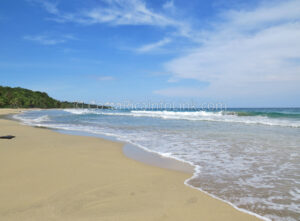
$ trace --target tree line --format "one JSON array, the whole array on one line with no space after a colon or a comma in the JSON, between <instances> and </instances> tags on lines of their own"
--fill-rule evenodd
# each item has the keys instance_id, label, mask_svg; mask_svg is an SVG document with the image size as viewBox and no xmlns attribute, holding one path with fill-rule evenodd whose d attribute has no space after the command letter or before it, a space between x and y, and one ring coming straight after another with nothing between
<instances>
[{"instance_id":1,"label":"tree line","mask_svg":"<svg viewBox=\"0 0 300 221\"><path fill-rule=\"evenodd\" d=\"M82 103L78 104L77 102L59 101L50 97L47 93L38 91L33 91L28 89L17 87L13 88L9 87L0 86L0 108L74 108L78 107L83 108L98 108L107 109L111 107L105 106L101 106L93 105Z\"/></svg>"}]
</instances>

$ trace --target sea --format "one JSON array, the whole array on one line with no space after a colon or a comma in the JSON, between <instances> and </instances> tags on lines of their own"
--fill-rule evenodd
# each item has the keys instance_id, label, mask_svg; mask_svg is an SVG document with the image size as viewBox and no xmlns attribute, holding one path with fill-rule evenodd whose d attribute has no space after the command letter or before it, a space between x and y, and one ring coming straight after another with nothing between
<instances>
[{"instance_id":1,"label":"sea","mask_svg":"<svg viewBox=\"0 0 300 221\"><path fill-rule=\"evenodd\" d=\"M85 109L78 109L44 110L27 111L14 117L28 125L52 128L52 129L87 133L97 136L106 136L133 145L146 151L156 153L165 158L172 158L192 165L194 169L193 175L185 181L186 185L204 192L229 204L238 209L266 220L300 221L300 108L230 108L220 111L216 110L188 109L125 109L119 110Z\"/></svg>"}]
</instances>

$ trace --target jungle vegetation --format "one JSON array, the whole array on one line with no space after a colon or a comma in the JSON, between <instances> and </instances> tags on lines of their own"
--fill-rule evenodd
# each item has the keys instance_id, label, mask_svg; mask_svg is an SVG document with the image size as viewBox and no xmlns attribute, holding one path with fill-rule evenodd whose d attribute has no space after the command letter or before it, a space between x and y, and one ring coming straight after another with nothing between
<instances>
[{"instance_id":1,"label":"jungle vegetation","mask_svg":"<svg viewBox=\"0 0 300 221\"><path fill-rule=\"evenodd\" d=\"M50 97L47 93L38 91L34 91L27 89L19 87L11 88L13 87L8 87L0 86L0 108L98 108L107 109L111 107L105 106L99 106L90 104L64 101L60 101Z\"/></svg>"}]
</instances>

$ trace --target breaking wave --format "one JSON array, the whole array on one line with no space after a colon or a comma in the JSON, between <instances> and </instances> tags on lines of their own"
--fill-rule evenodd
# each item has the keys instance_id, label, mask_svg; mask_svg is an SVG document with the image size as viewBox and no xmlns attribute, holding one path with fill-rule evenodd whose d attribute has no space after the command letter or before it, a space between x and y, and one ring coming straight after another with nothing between
<instances>
[{"instance_id":1,"label":"breaking wave","mask_svg":"<svg viewBox=\"0 0 300 221\"><path fill-rule=\"evenodd\" d=\"M110 115L126 116L139 117L148 117L166 119L179 120L202 121L226 122L233 123L258 124L272 126L294 127L296 128L300 127L300 114L280 113L272 112L268 113L260 112L235 112L221 111L217 112L207 111L185 111L181 112L177 111L170 111L166 110L160 111L152 111L144 110L124 112L120 111L106 111L94 109L67 109L64 111L74 114L87 114ZM294 118L291 117L294 116Z\"/></svg>"}]
</instances>

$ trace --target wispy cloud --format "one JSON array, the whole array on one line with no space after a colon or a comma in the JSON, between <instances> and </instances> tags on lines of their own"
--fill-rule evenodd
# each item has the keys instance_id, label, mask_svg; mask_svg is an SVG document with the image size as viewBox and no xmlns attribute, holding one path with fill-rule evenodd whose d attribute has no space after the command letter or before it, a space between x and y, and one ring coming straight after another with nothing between
<instances>
[{"instance_id":1,"label":"wispy cloud","mask_svg":"<svg viewBox=\"0 0 300 221\"><path fill-rule=\"evenodd\" d=\"M225 97L232 96L249 95L253 96L269 94L277 95L282 94L288 95L296 92L300 92L296 85L300 85L300 46L299 42L300 36L300 1L296 0L290 0L288 1L277 1L274 3L263 4L252 10L232 10L225 12L221 15L222 22L212 24L214 31L198 30L200 34L198 39L201 45L187 53L165 64L165 70L172 74L172 78L181 79L192 79L209 82L209 86L197 93L207 96ZM168 94L171 90L161 90L160 93Z\"/></svg>"},{"instance_id":2,"label":"wispy cloud","mask_svg":"<svg viewBox=\"0 0 300 221\"><path fill-rule=\"evenodd\" d=\"M72 40L77 39L72 35L64 35L57 37L53 37L49 35L45 34L41 34L43 35L27 35L23 37L26 41L27 40L39 43L39 44L48 45L54 45L64 43L69 40Z\"/></svg>"},{"instance_id":3,"label":"wispy cloud","mask_svg":"<svg viewBox=\"0 0 300 221\"><path fill-rule=\"evenodd\" d=\"M144 2L139 0L108 0L107 3L107 7L99 7L94 9L88 10L81 14L81 19L77 20L80 22L88 23L109 23L115 25L148 25L163 26L174 25L174 21L167 17L149 10Z\"/></svg>"},{"instance_id":4,"label":"wispy cloud","mask_svg":"<svg viewBox=\"0 0 300 221\"><path fill-rule=\"evenodd\" d=\"M171 39L169 38L165 38L157 42L145 45L137 49L136 51L140 53L144 53L147 52L152 51L161 47L171 42Z\"/></svg>"},{"instance_id":5,"label":"wispy cloud","mask_svg":"<svg viewBox=\"0 0 300 221\"><path fill-rule=\"evenodd\" d=\"M163 8L169 10L174 10L175 9L174 2L173 0L169 0L171 1L167 1L163 4Z\"/></svg>"},{"instance_id":6,"label":"wispy cloud","mask_svg":"<svg viewBox=\"0 0 300 221\"><path fill-rule=\"evenodd\" d=\"M32 3L39 4L48 12L55 15L59 14L59 11L57 7L57 1L56 3L45 0L25 0L28 2Z\"/></svg>"},{"instance_id":7,"label":"wispy cloud","mask_svg":"<svg viewBox=\"0 0 300 221\"><path fill-rule=\"evenodd\" d=\"M56 16L52 18L54 21L61 22L73 22L90 25L91 24L107 23L113 25L155 25L160 26L175 25L173 20L163 15L154 12L147 8L145 2L138 0L103 0L101 6L90 8L86 8L81 10L77 12L67 12L61 11L57 8L57 4L47 0L27 0L33 2L39 4L48 12Z\"/></svg>"},{"instance_id":8,"label":"wispy cloud","mask_svg":"<svg viewBox=\"0 0 300 221\"><path fill-rule=\"evenodd\" d=\"M141 0L103 0L99 2L103 3L95 7L91 8L87 8L81 9L75 12L67 12L59 10L56 4L50 1L46 0L28 0L32 2L39 4L48 12L53 15L48 19L58 22L62 23L71 22L78 23L84 25L102 24L106 24L115 26L126 25L145 25L161 27L173 27L175 33L182 36L189 37L190 32L190 28L189 24L182 21L170 17L162 13L156 12L148 8L145 2ZM162 6L165 8L169 8L174 7L173 1L169 1Z\"/></svg>"}]
</instances>

